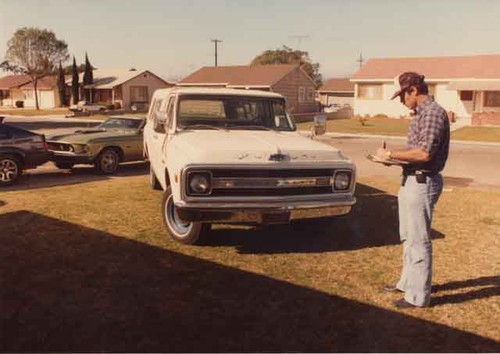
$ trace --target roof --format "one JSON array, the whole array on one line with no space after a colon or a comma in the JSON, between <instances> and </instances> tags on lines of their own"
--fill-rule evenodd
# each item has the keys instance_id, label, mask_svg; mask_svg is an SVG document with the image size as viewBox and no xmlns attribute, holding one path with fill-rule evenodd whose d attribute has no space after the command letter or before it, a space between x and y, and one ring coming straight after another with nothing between
<instances>
[{"instance_id":1,"label":"roof","mask_svg":"<svg viewBox=\"0 0 500 354\"><path fill-rule=\"evenodd\" d=\"M349 78L334 78L326 81L323 86L322 86L317 90L320 92L354 92L354 87L355 87L354 83L351 82Z\"/></svg>"},{"instance_id":2,"label":"roof","mask_svg":"<svg viewBox=\"0 0 500 354\"><path fill-rule=\"evenodd\" d=\"M500 80L453 80L455 81L450 81L446 88L449 90L453 90L462 91L466 90L479 91L500 91Z\"/></svg>"},{"instance_id":3,"label":"roof","mask_svg":"<svg viewBox=\"0 0 500 354\"><path fill-rule=\"evenodd\" d=\"M178 85L209 84L216 84L228 86L233 86L268 87L272 86L282 79L292 71L300 66L289 64L271 65L233 66L203 67L182 80Z\"/></svg>"},{"instance_id":4,"label":"roof","mask_svg":"<svg viewBox=\"0 0 500 354\"><path fill-rule=\"evenodd\" d=\"M23 85L31 81L31 80L30 76L26 75L9 75L2 78L0 78L0 90L10 90L11 88L15 88Z\"/></svg>"},{"instance_id":5,"label":"roof","mask_svg":"<svg viewBox=\"0 0 500 354\"><path fill-rule=\"evenodd\" d=\"M124 83L142 74L147 73L154 76L163 81L167 84L173 85L147 70L119 70L121 69L109 70L97 69L93 71L93 83L84 87L88 88L111 89ZM84 72L79 74L79 82L82 83L83 81ZM70 78L66 80L66 84L71 84L72 79Z\"/></svg>"},{"instance_id":6,"label":"roof","mask_svg":"<svg viewBox=\"0 0 500 354\"><path fill-rule=\"evenodd\" d=\"M500 79L500 55L478 55L476 56L433 57L409 58L379 58L369 59L354 75L351 79L351 81L373 80L392 81L400 74L406 71L415 71L426 76L426 80L441 80L474 78L479 79Z\"/></svg>"},{"instance_id":7,"label":"roof","mask_svg":"<svg viewBox=\"0 0 500 354\"><path fill-rule=\"evenodd\" d=\"M259 97L278 98L283 98L283 96L277 93L265 91L257 90L236 89L232 88L215 88L193 87L180 87L178 86L176 87L156 90L154 94L155 97L167 95L173 92L180 94L190 94L213 95L226 95L249 96Z\"/></svg>"},{"instance_id":8,"label":"roof","mask_svg":"<svg viewBox=\"0 0 500 354\"><path fill-rule=\"evenodd\" d=\"M57 77L55 76L45 76L42 78L37 80L37 90L50 90L55 88L57 84ZM29 82L19 87L22 89L34 89L34 87L31 81L31 79Z\"/></svg>"}]
</instances>

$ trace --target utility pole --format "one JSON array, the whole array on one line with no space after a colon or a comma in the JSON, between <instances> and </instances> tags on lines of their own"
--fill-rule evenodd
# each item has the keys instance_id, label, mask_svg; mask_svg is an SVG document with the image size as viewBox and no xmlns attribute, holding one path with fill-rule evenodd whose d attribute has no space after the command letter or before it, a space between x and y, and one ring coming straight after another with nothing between
<instances>
[{"instance_id":1,"label":"utility pole","mask_svg":"<svg viewBox=\"0 0 500 354\"><path fill-rule=\"evenodd\" d=\"M362 53L360 53L359 59L356 61L359 63L359 67L360 69L364 61L362 55Z\"/></svg>"},{"instance_id":2,"label":"utility pole","mask_svg":"<svg viewBox=\"0 0 500 354\"><path fill-rule=\"evenodd\" d=\"M215 67L217 67L217 44L221 42L222 42L222 40L216 39L211 39L211 42L214 42L215 46Z\"/></svg>"}]
</instances>

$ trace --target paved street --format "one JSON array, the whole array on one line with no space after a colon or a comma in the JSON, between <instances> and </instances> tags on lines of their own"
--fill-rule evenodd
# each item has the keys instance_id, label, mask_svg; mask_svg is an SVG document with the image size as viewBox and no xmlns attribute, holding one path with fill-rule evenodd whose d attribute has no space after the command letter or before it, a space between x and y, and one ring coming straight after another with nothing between
<instances>
[{"instance_id":1,"label":"paved street","mask_svg":"<svg viewBox=\"0 0 500 354\"><path fill-rule=\"evenodd\" d=\"M500 175L498 171L500 152L500 144L460 143L452 142L449 159L443 174L445 178L445 187L488 187L500 188ZM395 137L364 137L335 134L329 134L317 138L317 140L330 144L341 149L347 157L351 158L357 166L358 176L369 177L375 177L380 176L394 178L399 178L401 171L400 167L389 167L369 161L365 156L369 153L374 153L378 147L381 147L385 139L389 149L399 149L405 147L405 138ZM95 126L99 121L82 118L61 118L61 116L35 117L14 117L10 116L5 119L6 123L13 124L48 135L68 133L77 129ZM52 163L48 163L35 170L27 171L32 175L37 175L49 173L53 176L63 172L56 169ZM134 174L139 172L134 170ZM33 177L31 182L35 182Z\"/></svg>"},{"instance_id":2,"label":"paved street","mask_svg":"<svg viewBox=\"0 0 500 354\"><path fill-rule=\"evenodd\" d=\"M500 174L498 173L500 156L500 145L486 144L485 145L475 144L458 143L452 142L450 148L450 153L447 165L443 173L445 177L445 185L450 186L458 186L495 187L500 188ZM401 169L395 166L389 167L373 162L365 158L368 153L374 153L378 147L382 146L384 139L380 138L368 138L329 136L324 136L318 139L340 148L344 154L353 160L357 167L359 176L380 176L393 177L397 178L401 174ZM403 138L390 138L385 140L389 149L401 149L406 147L406 140Z\"/></svg>"}]
</instances>

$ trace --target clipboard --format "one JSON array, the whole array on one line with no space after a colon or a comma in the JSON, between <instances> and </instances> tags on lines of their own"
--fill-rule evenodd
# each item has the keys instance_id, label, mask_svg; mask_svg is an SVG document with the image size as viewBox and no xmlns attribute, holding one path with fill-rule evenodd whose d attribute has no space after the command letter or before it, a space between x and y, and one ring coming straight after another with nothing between
<instances>
[{"instance_id":1,"label":"clipboard","mask_svg":"<svg viewBox=\"0 0 500 354\"><path fill-rule=\"evenodd\" d=\"M388 165L396 165L400 166L409 164L409 162L401 160L396 159L392 159L382 160L375 156L371 154L367 154L369 155L366 155L366 158L373 162L380 163Z\"/></svg>"}]
</instances>

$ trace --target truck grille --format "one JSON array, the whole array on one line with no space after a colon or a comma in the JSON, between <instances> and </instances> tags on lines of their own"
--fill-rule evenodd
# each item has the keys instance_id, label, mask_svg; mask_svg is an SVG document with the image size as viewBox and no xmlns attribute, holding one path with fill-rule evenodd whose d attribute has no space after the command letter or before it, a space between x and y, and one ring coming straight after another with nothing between
<instances>
[{"instance_id":1,"label":"truck grille","mask_svg":"<svg viewBox=\"0 0 500 354\"><path fill-rule=\"evenodd\" d=\"M240 169L236 170L230 169L211 169L202 171L211 175L211 190L207 197L248 197L271 196L295 196L331 194L337 192L346 192L346 190L341 191L337 191L333 189L335 169L327 168L320 169ZM186 179L186 189L189 195L189 176ZM197 171L190 170L187 176Z\"/></svg>"}]
</instances>

